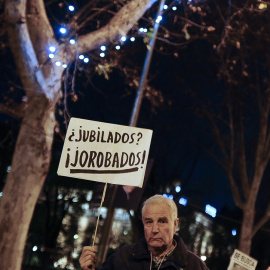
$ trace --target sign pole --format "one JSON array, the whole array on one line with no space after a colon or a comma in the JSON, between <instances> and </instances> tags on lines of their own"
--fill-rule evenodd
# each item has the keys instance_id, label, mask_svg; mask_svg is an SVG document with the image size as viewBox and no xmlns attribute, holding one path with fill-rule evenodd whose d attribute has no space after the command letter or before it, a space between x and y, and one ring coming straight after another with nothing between
<instances>
[{"instance_id":1,"label":"sign pole","mask_svg":"<svg viewBox=\"0 0 270 270\"><path fill-rule=\"evenodd\" d=\"M104 188L102 197L101 202L99 209L98 217L96 225L95 232L92 244L93 247L95 245L95 241L98 227L99 223L99 221L101 210L104 200L106 192L107 186L108 183L106 181Z\"/></svg>"}]
</instances>

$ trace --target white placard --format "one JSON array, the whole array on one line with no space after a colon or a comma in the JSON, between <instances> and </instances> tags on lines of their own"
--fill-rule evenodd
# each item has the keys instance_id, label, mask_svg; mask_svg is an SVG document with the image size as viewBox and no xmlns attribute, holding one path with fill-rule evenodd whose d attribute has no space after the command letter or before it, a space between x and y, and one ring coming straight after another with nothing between
<instances>
[{"instance_id":1,"label":"white placard","mask_svg":"<svg viewBox=\"0 0 270 270\"><path fill-rule=\"evenodd\" d=\"M257 265L257 260L240 251L236 249L235 248L234 252L231 257L230 263L227 269L228 270L255 270L255 269Z\"/></svg>"},{"instance_id":2,"label":"white placard","mask_svg":"<svg viewBox=\"0 0 270 270\"><path fill-rule=\"evenodd\" d=\"M68 128L64 144L58 169L58 175L100 182L123 185L142 187L147 163L152 134L152 130L120 125L106 123L76 118L71 118Z\"/></svg>"}]
</instances>

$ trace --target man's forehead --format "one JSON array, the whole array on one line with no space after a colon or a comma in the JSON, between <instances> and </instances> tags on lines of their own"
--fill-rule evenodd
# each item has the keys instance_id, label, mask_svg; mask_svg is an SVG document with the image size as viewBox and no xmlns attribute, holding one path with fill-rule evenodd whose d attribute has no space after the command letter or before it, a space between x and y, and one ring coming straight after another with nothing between
<instances>
[{"instance_id":1,"label":"man's forehead","mask_svg":"<svg viewBox=\"0 0 270 270\"><path fill-rule=\"evenodd\" d=\"M149 218L165 218L169 219L170 218L172 214L170 209L167 205L161 204L156 204L152 205L147 205L145 208L144 214L143 217L144 219Z\"/></svg>"}]
</instances>

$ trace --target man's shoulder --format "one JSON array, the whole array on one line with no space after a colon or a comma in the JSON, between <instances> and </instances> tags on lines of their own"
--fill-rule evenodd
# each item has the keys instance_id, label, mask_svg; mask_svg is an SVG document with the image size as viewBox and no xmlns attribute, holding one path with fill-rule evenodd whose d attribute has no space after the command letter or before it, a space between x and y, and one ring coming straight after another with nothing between
<instances>
[{"instance_id":1,"label":"man's shoulder","mask_svg":"<svg viewBox=\"0 0 270 270\"><path fill-rule=\"evenodd\" d=\"M194 253L188 250L187 251L187 261L188 265L193 265L194 269L203 270L209 270L205 264L201 259L201 258Z\"/></svg>"}]
</instances>

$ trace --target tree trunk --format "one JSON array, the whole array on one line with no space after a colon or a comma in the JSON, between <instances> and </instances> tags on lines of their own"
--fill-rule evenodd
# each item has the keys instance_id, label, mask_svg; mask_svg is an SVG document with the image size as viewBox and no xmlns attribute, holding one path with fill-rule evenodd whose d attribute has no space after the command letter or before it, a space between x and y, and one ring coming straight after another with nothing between
<instances>
[{"instance_id":1,"label":"tree trunk","mask_svg":"<svg viewBox=\"0 0 270 270\"><path fill-rule=\"evenodd\" d=\"M47 46L53 41L54 45L58 43L54 38L52 29L46 14L43 0L5 0L5 18L9 41L19 75L28 99L24 118L22 122L13 157L11 171L8 176L3 192L3 196L0 201L0 270L20 270L24 248L29 226L36 203L49 169L55 121L54 110L55 103L60 96L62 67L55 67L54 62L56 58L63 63L70 61L79 53L83 53L97 48L102 44L109 43L129 31L130 29L149 7L153 4L156 0L136 0L130 1L121 8L107 25L98 30L80 37L78 41L78 51L72 56L66 58L66 47L60 48L54 61L47 61ZM76 48L71 46L70 52Z\"/></svg>"},{"instance_id":2,"label":"tree trunk","mask_svg":"<svg viewBox=\"0 0 270 270\"><path fill-rule=\"evenodd\" d=\"M242 221L241 232L239 242L239 250L249 255L250 254L252 241L253 235L253 231L254 217L255 211L254 207L253 207L248 204L247 204L246 208L243 212L243 217Z\"/></svg>"},{"instance_id":3,"label":"tree trunk","mask_svg":"<svg viewBox=\"0 0 270 270\"><path fill-rule=\"evenodd\" d=\"M0 203L0 269L11 270L17 270L21 269L24 247L27 235L28 229L36 203L47 174L51 158L51 151L53 139L53 133L55 124L54 109L48 100L44 95L37 95L29 102L25 116L21 126L12 162L12 169L7 180Z\"/></svg>"}]
</instances>

